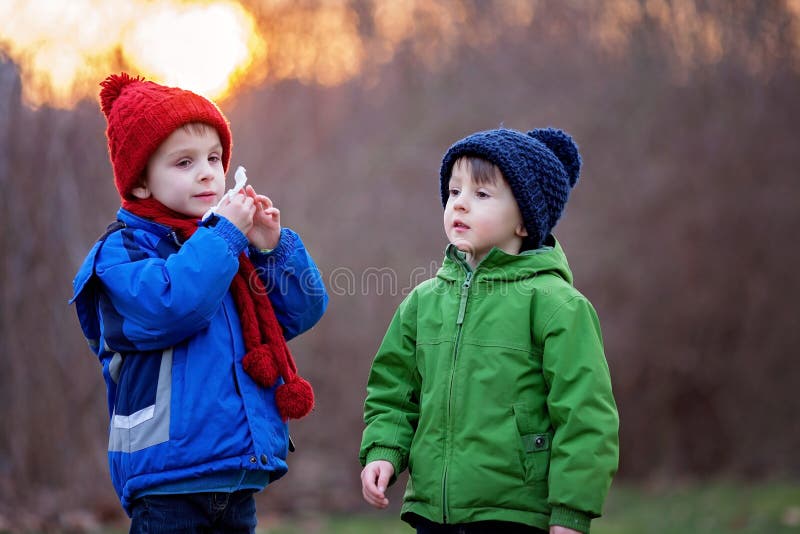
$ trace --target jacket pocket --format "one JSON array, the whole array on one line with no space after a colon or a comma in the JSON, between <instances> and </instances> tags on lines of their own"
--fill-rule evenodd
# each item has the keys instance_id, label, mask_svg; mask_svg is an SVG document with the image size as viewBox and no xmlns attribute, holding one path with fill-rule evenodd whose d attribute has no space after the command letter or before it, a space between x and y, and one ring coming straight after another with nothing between
<instances>
[{"instance_id":1,"label":"jacket pocket","mask_svg":"<svg viewBox=\"0 0 800 534\"><path fill-rule=\"evenodd\" d=\"M163 351L160 356L153 353L144 353L126 357L119 370L116 400L111 418L108 450L131 453L169 440L173 353L171 348Z\"/></svg>"},{"instance_id":2,"label":"jacket pocket","mask_svg":"<svg viewBox=\"0 0 800 534\"><path fill-rule=\"evenodd\" d=\"M525 404L513 404L513 410L523 453L526 479L533 481L543 481L547 479L549 471L551 444L553 436L552 431L541 432L532 428L530 412L530 408Z\"/></svg>"}]
</instances>

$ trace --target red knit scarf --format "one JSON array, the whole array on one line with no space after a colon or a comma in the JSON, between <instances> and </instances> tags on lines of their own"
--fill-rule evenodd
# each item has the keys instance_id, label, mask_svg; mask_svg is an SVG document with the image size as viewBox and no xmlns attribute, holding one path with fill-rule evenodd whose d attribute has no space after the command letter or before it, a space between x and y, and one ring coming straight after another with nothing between
<instances>
[{"instance_id":1,"label":"red knit scarf","mask_svg":"<svg viewBox=\"0 0 800 534\"><path fill-rule=\"evenodd\" d=\"M256 382L265 387L273 387L280 376L285 382L276 389L275 398L279 412L284 421L290 418L298 419L308 414L314 406L314 395L310 384L297 373L297 368L289 350L265 288L249 257L243 252L239 257L239 269L232 282L230 288L239 313L245 345L247 352L242 362L243 368ZM123 202L123 208L136 215L172 228L183 241L190 238L198 228L198 220L171 210L153 198Z\"/></svg>"}]
</instances>

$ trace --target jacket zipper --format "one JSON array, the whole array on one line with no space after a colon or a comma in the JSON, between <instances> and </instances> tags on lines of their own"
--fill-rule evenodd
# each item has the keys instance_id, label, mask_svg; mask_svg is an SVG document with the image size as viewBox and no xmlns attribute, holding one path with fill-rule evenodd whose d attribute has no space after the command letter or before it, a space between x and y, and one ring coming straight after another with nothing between
<instances>
[{"instance_id":1,"label":"jacket zipper","mask_svg":"<svg viewBox=\"0 0 800 534\"><path fill-rule=\"evenodd\" d=\"M457 358L467 301L473 272L467 268L466 277L464 282L461 287L461 291L459 309L456 324L457 328L456 333L453 352L453 360L451 370L446 418L445 449L442 488L442 501L443 523L447 524L447 502L448 498L447 485L447 476L450 441L451 418L452 410L453 387Z\"/></svg>"},{"instance_id":2,"label":"jacket zipper","mask_svg":"<svg viewBox=\"0 0 800 534\"><path fill-rule=\"evenodd\" d=\"M232 369L233 380L236 392L240 398L244 401L244 397L241 390L236 370L236 362L234 357L233 359L232 366L231 371ZM232 330L230 323L230 318L226 309L223 302L222 309L224 314L230 330ZM231 349L232 353L235 353L233 346Z\"/></svg>"}]
</instances>

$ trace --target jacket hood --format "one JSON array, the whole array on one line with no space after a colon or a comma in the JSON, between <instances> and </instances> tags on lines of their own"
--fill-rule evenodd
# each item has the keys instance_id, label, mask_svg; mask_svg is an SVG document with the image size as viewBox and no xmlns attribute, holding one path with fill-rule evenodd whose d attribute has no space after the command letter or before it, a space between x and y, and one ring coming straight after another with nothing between
<instances>
[{"instance_id":1,"label":"jacket hood","mask_svg":"<svg viewBox=\"0 0 800 534\"><path fill-rule=\"evenodd\" d=\"M463 280L467 272L473 271L473 280L498 281L516 281L534 277L546 273L556 275L572 286L573 276L569 267L566 256L560 244L551 234L540 249L524 251L517 255L507 253L494 247L474 269L467 263L466 255L451 244L446 247L443 265L437 273L437 277L450 281L458 281Z\"/></svg>"}]
</instances>

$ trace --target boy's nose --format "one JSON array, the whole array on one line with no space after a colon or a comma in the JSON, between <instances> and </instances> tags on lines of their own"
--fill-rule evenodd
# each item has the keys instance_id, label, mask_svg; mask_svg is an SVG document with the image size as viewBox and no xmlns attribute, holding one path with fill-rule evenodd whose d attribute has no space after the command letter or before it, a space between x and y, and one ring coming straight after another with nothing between
<instances>
[{"instance_id":1,"label":"boy's nose","mask_svg":"<svg viewBox=\"0 0 800 534\"><path fill-rule=\"evenodd\" d=\"M212 166L207 162L201 164L201 166L198 171L198 179L201 181L205 181L210 180L214 178L214 174Z\"/></svg>"}]
</instances>

